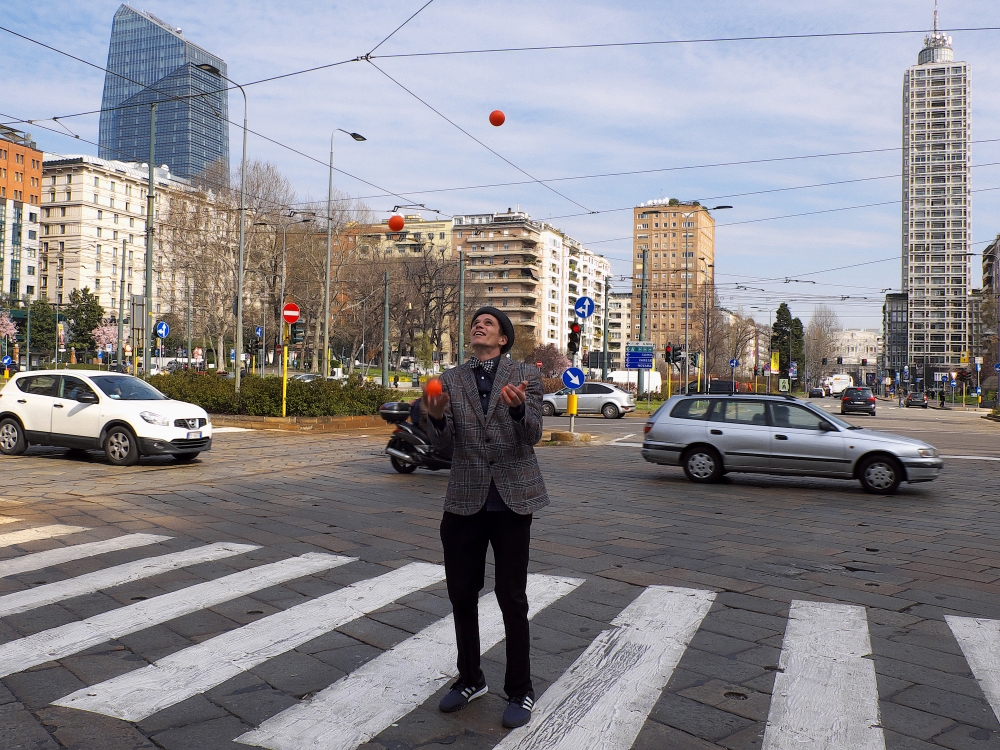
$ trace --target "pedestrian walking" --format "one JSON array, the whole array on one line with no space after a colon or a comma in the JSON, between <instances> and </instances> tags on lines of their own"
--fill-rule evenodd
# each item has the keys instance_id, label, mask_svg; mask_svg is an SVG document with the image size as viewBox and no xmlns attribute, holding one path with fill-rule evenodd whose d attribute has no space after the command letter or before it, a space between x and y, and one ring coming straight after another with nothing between
<instances>
[{"instance_id":1,"label":"pedestrian walking","mask_svg":"<svg viewBox=\"0 0 1000 750\"><path fill-rule=\"evenodd\" d=\"M395 389L399 389L399 378L398 373L394 375L393 380L393 385Z\"/></svg>"},{"instance_id":2,"label":"pedestrian walking","mask_svg":"<svg viewBox=\"0 0 1000 750\"><path fill-rule=\"evenodd\" d=\"M944 388L939 389L939 400L940 408L945 410L946 406L946 398Z\"/></svg>"},{"instance_id":3,"label":"pedestrian walking","mask_svg":"<svg viewBox=\"0 0 1000 750\"><path fill-rule=\"evenodd\" d=\"M904 389L898 387L897 391L898 397L898 407L901 408L904 406Z\"/></svg>"},{"instance_id":4,"label":"pedestrian walking","mask_svg":"<svg viewBox=\"0 0 1000 750\"><path fill-rule=\"evenodd\" d=\"M487 547L493 547L495 566L495 593L503 616L506 638L506 669L504 690L508 699L501 723L510 729L528 724L535 698L530 675L528 605L526 589L532 514L550 502L533 448L542 435L542 383L538 368L503 357L514 344L515 331L507 315L494 307L482 307L472 317L470 345L474 355L464 364L442 374L443 393L435 398L424 393L422 405L426 430L435 449L454 452L440 530L449 598L453 606L459 677L439 703L441 712L459 711L489 690L480 663L478 601L484 582Z\"/></svg>"}]
</instances>

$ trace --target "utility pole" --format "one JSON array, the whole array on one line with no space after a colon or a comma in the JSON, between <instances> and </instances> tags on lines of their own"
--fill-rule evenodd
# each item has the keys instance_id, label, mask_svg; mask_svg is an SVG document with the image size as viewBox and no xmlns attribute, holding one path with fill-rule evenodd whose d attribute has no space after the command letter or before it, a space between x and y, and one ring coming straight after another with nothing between
<instances>
[{"instance_id":1,"label":"utility pole","mask_svg":"<svg viewBox=\"0 0 1000 750\"><path fill-rule=\"evenodd\" d=\"M464 331L465 319L465 258L464 251L459 251L459 292L458 315L458 341L457 362L458 366L464 363L464 355L465 335Z\"/></svg>"},{"instance_id":2,"label":"utility pole","mask_svg":"<svg viewBox=\"0 0 1000 750\"><path fill-rule=\"evenodd\" d=\"M127 248L127 240L122 239L121 272L121 278L119 294L117 358L119 370L123 367L124 345L124 326L125 276L125 264Z\"/></svg>"},{"instance_id":3,"label":"utility pole","mask_svg":"<svg viewBox=\"0 0 1000 750\"><path fill-rule=\"evenodd\" d=\"M154 240L155 186L155 146L156 102L151 103L150 122L148 176L146 223L146 255L145 278L145 319L142 324L143 339L142 343L143 349L144 377L148 377L150 371L151 351L149 344L152 337L152 321L153 317L152 292Z\"/></svg>"},{"instance_id":4,"label":"utility pole","mask_svg":"<svg viewBox=\"0 0 1000 750\"><path fill-rule=\"evenodd\" d=\"M648 274L647 270L648 260L648 249L644 249L642 253L642 269L641 284L640 307L640 325L639 340L645 343L646 337L646 316L647 294L647 284ZM637 373L637 399L644 386L644 371L640 369Z\"/></svg>"},{"instance_id":5,"label":"utility pole","mask_svg":"<svg viewBox=\"0 0 1000 750\"><path fill-rule=\"evenodd\" d=\"M390 307L389 284L389 272L385 270L384 281L384 302L383 313L384 317L383 326L382 377L382 384L383 388L388 388L389 348L389 313Z\"/></svg>"},{"instance_id":6,"label":"utility pole","mask_svg":"<svg viewBox=\"0 0 1000 750\"><path fill-rule=\"evenodd\" d=\"M330 142L330 151L328 177L327 226L327 240L325 274L324 307L323 369L322 371L324 378L329 377L329 337L330 315L330 296L332 249L332 224L333 220L332 211L333 172L334 152L334 135L332 131Z\"/></svg>"},{"instance_id":7,"label":"utility pole","mask_svg":"<svg viewBox=\"0 0 1000 750\"><path fill-rule=\"evenodd\" d=\"M192 357L192 335L191 328L192 306L192 300L190 280L187 280L187 361L188 371L191 371Z\"/></svg>"},{"instance_id":8,"label":"utility pole","mask_svg":"<svg viewBox=\"0 0 1000 750\"><path fill-rule=\"evenodd\" d=\"M609 327L609 298L610 286L608 277L605 278L604 299L604 313L603 349L602 358L602 381L606 382L608 379L608 365L609 347L608 343Z\"/></svg>"},{"instance_id":9,"label":"utility pole","mask_svg":"<svg viewBox=\"0 0 1000 750\"><path fill-rule=\"evenodd\" d=\"M26 334L25 338L26 348L26 352L25 371L27 372L31 370L30 346L31 342L31 309L30 296L26 295L24 297L24 301L26 312Z\"/></svg>"}]
</instances>

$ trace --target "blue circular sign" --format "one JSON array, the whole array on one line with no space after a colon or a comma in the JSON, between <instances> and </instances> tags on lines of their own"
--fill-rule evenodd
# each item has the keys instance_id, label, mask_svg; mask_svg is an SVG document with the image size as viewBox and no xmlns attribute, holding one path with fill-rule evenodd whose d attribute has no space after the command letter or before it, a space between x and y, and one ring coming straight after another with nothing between
<instances>
[{"instance_id":1,"label":"blue circular sign","mask_svg":"<svg viewBox=\"0 0 1000 750\"><path fill-rule=\"evenodd\" d=\"M165 321L161 321L156 324L155 329L156 334L158 338L163 339L167 338L169 334L169 326Z\"/></svg>"},{"instance_id":2,"label":"blue circular sign","mask_svg":"<svg viewBox=\"0 0 1000 750\"><path fill-rule=\"evenodd\" d=\"M729 361L729 363L730 367L734 369L740 365L739 360L735 358L734 358Z\"/></svg>"},{"instance_id":3,"label":"blue circular sign","mask_svg":"<svg viewBox=\"0 0 1000 750\"><path fill-rule=\"evenodd\" d=\"M1000 373L1000 363L998 363L994 365L994 370L999 373Z\"/></svg>"},{"instance_id":4,"label":"blue circular sign","mask_svg":"<svg viewBox=\"0 0 1000 750\"><path fill-rule=\"evenodd\" d=\"M13 363L13 359L9 356L4 356L1 361L4 366L8 366L12 364Z\"/></svg>"},{"instance_id":5,"label":"blue circular sign","mask_svg":"<svg viewBox=\"0 0 1000 750\"><path fill-rule=\"evenodd\" d=\"M255 336L259 339L263 337L263 327L258 325L255 329Z\"/></svg>"},{"instance_id":6,"label":"blue circular sign","mask_svg":"<svg viewBox=\"0 0 1000 750\"><path fill-rule=\"evenodd\" d=\"M594 314L595 308L594 300L589 297L586 296L578 298L575 304L575 311L578 317L583 318L587 318Z\"/></svg>"},{"instance_id":7,"label":"blue circular sign","mask_svg":"<svg viewBox=\"0 0 1000 750\"><path fill-rule=\"evenodd\" d=\"M580 368L570 367L563 372L562 377L562 381L567 388L576 389L580 387L586 380L585 374Z\"/></svg>"},{"instance_id":8,"label":"blue circular sign","mask_svg":"<svg viewBox=\"0 0 1000 750\"><path fill-rule=\"evenodd\" d=\"M953 388L957 386L957 384L956 380L951 380L950 383L951 387L953 387Z\"/></svg>"}]
</instances>

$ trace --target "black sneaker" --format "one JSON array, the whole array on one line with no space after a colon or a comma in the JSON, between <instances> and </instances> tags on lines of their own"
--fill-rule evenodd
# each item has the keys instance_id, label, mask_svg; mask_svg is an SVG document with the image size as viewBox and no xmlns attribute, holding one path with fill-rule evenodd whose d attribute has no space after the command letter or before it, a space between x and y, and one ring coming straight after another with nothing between
<instances>
[{"instance_id":1,"label":"black sneaker","mask_svg":"<svg viewBox=\"0 0 1000 750\"><path fill-rule=\"evenodd\" d=\"M466 707L469 702L485 695L489 691L484 677L479 684L473 685L467 684L460 679L453 684L449 692L441 700L439 704L439 711L447 713L456 712Z\"/></svg>"},{"instance_id":2,"label":"black sneaker","mask_svg":"<svg viewBox=\"0 0 1000 750\"><path fill-rule=\"evenodd\" d=\"M526 725L530 720L534 702L534 696L532 692L526 695L508 698L508 704L504 711L502 719L502 725L507 728L516 728Z\"/></svg>"}]
</instances>

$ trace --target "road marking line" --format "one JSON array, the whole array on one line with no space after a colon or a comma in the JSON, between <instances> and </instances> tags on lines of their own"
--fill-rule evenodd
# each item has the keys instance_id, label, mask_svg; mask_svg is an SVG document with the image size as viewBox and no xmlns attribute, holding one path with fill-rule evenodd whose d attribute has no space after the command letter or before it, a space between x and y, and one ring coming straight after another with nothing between
<instances>
[{"instance_id":1,"label":"road marking line","mask_svg":"<svg viewBox=\"0 0 1000 750\"><path fill-rule=\"evenodd\" d=\"M90 687L83 688L53 703L57 705L84 710L134 722L203 692L265 661L391 603L401 597L445 579L444 567L427 563L412 563L399 569L370 580L366 580L251 623L165 657L148 666Z\"/></svg>"},{"instance_id":2,"label":"road marking line","mask_svg":"<svg viewBox=\"0 0 1000 750\"><path fill-rule=\"evenodd\" d=\"M969 455L968 456L948 455L941 455L941 458L951 459L968 460L996 461L1000 461L1000 457L993 457Z\"/></svg>"},{"instance_id":3,"label":"road marking line","mask_svg":"<svg viewBox=\"0 0 1000 750\"><path fill-rule=\"evenodd\" d=\"M213 427L212 434L229 433L233 433L249 431L253 431L253 428L227 427Z\"/></svg>"},{"instance_id":4,"label":"road marking line","mask_svg":"<svg viewBox=\"0 0 1000 750\"><path fill-rule=\"evenodd\" d=\"M18 522L22 521L21 519L9 517L0 517L0 525Z\"/></svg>"},{"instance_id":5,"label":"road marking line","mask_svg":"<svg viewBox=\"0 0 1000 750\"><path fill-rule=\"evenodd\" d=\"M351 750L370 740L418 707L455 677L455 641L453 615L448 615L357 669L308 700L294 706L265 721L259 728L236 738L236 742L278 750L304 750L309 747L327 750ZM542 575L528 575L529 618L583 583L583 579L577 579ZM490 593L480 600L479 614L481 647L483 654L501 641L504 636L502 616L494 594Z\"/></svg>"},{"instance_id":6,"label":"road marking line","mask_svg":"<svg viewBox=\"0 0 1000 750\"><path fill-rule=\"evenodd\" d=\"M108 540L74 545L26 555L8 560L0 561L0 578L30 571L39 570L62 563L99 555L109 552L139 547L169 540L172 537L152 534L137 533L118 537Z\"/></svg>"},{"instance_id":7,"label":"road marking line","mask_svg":"<svg viewBox=\"0 0 1000 750\"><path fill-rule=\"evenodd\" d=\"M531 723L510 733L496 745L495 750L572 750L623 749L631 747L680 659L715 599L715 592L665 586L650 586L615 618L612 629L603 631L574 663L536 702Z\"/></svg>"},{"instance_id":8,"label":"road marking line","mask_svg":"<svg viewBox=\"0 0 1000 750\"><path fill-rule=\"evenodd\" d=\"M634 437L636 433L630 433L611 441L611 443L618 443L627 439L627 438Z\"/></svg>"},{"instance_id":9,"label":"road marking line","mask_svg":"<svg viewBox=\"0 0 1000 750\"><path fill-rule=\"evenodd\" d=\"M38 527L19 531L0 534L0 547L7 547L21 544L27 542L58 537L90 530L88 527L83 527L57 524Z\"/></svg>"},{"instance_id":10,"label":"road marking line","mask_svg":"<svg viewBox=\"0 0 1000 750\"><path fill-rule=\"evenodd\" d=\"M611 443L612 445L628 447L643 447L643 443L629 442L624 442L612 441Z\"/></svg>"},{"instance_id":11,"label":"road marking line","mask_svg":"<svg viewBox=\"0 0 1000 750\"><path fill-rule=\"evenodd\" d=\"M962 650L971 669L996 716L1000 717L1000 620L962 617L945 615L945 619Z\"/></svg>"},{"instance_id":12,"label":"road marking line","mask_svg":"<svg viewBox=\"0 0 1000 750\"><path fill-rule=\"evenodd\" d=\"M237 555L257 549L254 545L223 543L217 543L193 549L135 561L111 567L76 577L0 596L0 617L10 616L52 603L150 577L172 570Z\"/></svg>"},{"instance_id":13,"label":"road marking line","mask_svg":"<svg viewBox=\"0 0 1000 750\"><path fill-rule=\"evenodd\" d=\"M0 678L75 653L116 638L291 580L353 562L356 558L314 553L307 554L242 571L100 614L81 621L70 623L0 645Z\"/></svg>"},{"instance_id":14,"label":"road marking line","mask_svg":"<svg viewBox=\"0 0 1000 750\"><path fill-rule=\"evenodd\" d=\"M779 663L780 670L776 675L762 750L797 750L809 746L831 750L885 750L885 740L881 726L875 670L872 655L865 607L850 605L792 601Z\"/></svg>"}]
</instances>

